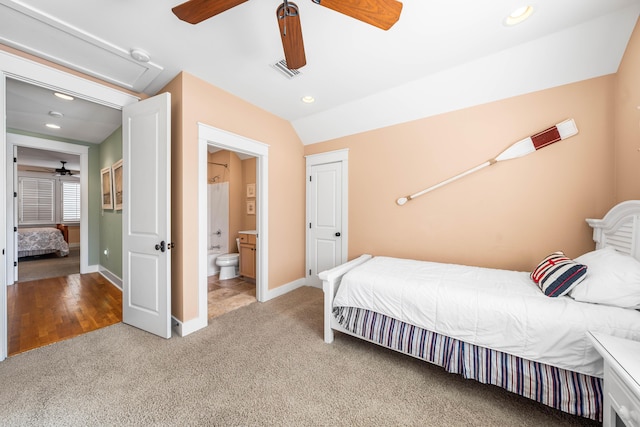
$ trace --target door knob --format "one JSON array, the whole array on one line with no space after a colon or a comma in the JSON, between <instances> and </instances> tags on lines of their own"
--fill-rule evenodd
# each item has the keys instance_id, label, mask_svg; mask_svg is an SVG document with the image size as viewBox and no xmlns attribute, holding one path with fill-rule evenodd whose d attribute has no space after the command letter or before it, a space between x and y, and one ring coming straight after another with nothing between
<instances>
[{"instance_id":1,"label":"door knob","mask_svg":"<svg viewBox=\"0 0 640 427\"><path fill-rule=\"evenodd\" d=\"M160 250L161 252L165 252L165 241L161 241L160 244L156 244L155 246L155 250Z\"/></svg>"},{"instance_id":2,"label":"door knob","mask_svg":"<svg viewBox=\"0 0 640 427\"><path fill-rule=\"evenodd\" d=\"M341 233L340 232L336 232L335 235L336 237L340 237L341 235Z\"/></svg>"}]
</instances>

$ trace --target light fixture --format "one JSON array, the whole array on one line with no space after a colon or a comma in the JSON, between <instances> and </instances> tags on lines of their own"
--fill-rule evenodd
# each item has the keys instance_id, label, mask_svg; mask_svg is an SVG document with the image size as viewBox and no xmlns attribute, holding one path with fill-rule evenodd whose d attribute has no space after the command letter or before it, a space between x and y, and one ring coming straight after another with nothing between
<instances>
[{"instance_id":1,"label":"light fixture","mask_svg":"<svg viewBox=\"0 0 640 427\"><path fill-rule=\"evenodd\" d=\"M75 98L69 95L57 92L55 92L54 95L59 98L64 100L71 101Z\"/></svg>"},{"instance_id":2,"label":"light fixture","mask_svg":"<svg viewBox=\"0 0 640 427\"><path fill-rule=\"evenodd\" d=\"M135 49L131 49L130 54L132 58L139 62L145 63L150 61L150 57L148 53L140 49L134 48Z\"/></svg>"},{"instance_id":3,"label":"light fixture","mask_svg":"<svg viewBox=\"0 0 640 427\"><path fill-rule=\"evenodd\" d=\"M50 112L48 114L52 117L58 118L62 118L64 116L63 113L56 111L48 111Z\"/></svg>"},{"instance_id":4,"label":"light fixture","mask_svg":"<svg viewBox=\"0 0 640 427\"><path fill-rule=\"evenodd\" d=\"M312 96L311 96L308 95L301 98L301 101L308 104L315 102L315 98Z\"/></svg>"},{"instance_id":5,"label":"light fixture","mask_svg":"<svg viewBox=\"0 0 640 427\"><path fill-rule=\"evenodd\" d=\"M53 129L60 129L60 126L56 124L50 123L45 124L46 127Z\"/></svg>"},{"instance_id":6,"label":"light fixture","mask_svg":"<svg viewBox=\"0 0 640 427\"><path fill-rule=\"evenodd\" d=\"M531 16L534 10L532 6L526 5L516 9L508 15L504 22L508 26L512 26L520 23L524 21Z\"/></svg>"}]
</instances>

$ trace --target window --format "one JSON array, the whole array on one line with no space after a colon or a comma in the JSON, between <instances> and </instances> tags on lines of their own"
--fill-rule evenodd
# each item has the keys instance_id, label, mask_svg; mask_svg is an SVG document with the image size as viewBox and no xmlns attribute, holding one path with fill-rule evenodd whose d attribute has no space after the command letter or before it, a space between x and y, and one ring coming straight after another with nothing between
<instances>
[{"instance_id":1,"label":"window","mask_svg":"<svg viewBox=\"0 0 640 427\"><path fill-rule=\"evenodd\" d=\"M45 179L22 177L19 180L19 224L53 223L55 218L54 197L54 180L50 179Z\"/></svg>"},{"instance_id":2,"label":"window","mask_svg":"<svg viewBox=\"0 0 640 427\"><path fill-rule=\"evenodd\" d=\"M48 225L58 223L75 223L80 222L80 198L81 192L80 183L76 180L70 180L62 178L42 178L34 176L19 176L18 181L19 188L18 195L19 225Z\"/></svg>"},{"instance_id":3,"label":"window","mask_svg":"<svg viewBox=\"0 0 640 427\"><path fill-rule=\"evenodd\" d=\"M69 181L61 181L62 222L66 223L71 222L80 222L80 183Z\"/></svg>"}]
</instances>

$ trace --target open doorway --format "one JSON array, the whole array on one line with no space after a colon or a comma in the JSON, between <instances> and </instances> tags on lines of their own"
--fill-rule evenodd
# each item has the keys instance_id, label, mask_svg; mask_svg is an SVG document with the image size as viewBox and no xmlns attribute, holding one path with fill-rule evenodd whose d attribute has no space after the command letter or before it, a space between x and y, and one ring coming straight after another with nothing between
<instances>
[{"instance_id":1,"label":"open doorway","mask_svg":"<svg viewBox=\"0 0 640 427\"><path fill-rule=\"evenodd\" d=\"M121 290L99 273L102 263L90 265L90 252L97 253L97 248L92 248L98 240L89 241L90 223L94 229L103 222L98 211L89 211L90 201L96 191L90 192L90 176L100 164L103 150L97 147L104 141L104 135L121 133L121 114L119 110L102 106L96 107L93 102L73 98L58 100L54 90L13 79L6 78L6 178L8 191L6 200L7 272L7 355L13 355L122 321ZM121 236L121 228L113 233ZM94 114L107 116L91 118ZM54 125L46 128L43 123Z\"/></svg>"},{"instance_id":2,"label":"open doorway","mask_svg":"<svg viewBox=\"0 0 640 427\"><path fill-rule=\"evenodd\" d=\"M17 185L17 202L14 211L17 210L17 248L17 273L14 281L25 282L80 273L80 155L71 154L19 146L14 150Z\"/></svg>"},{"instance_id":3,"label":"open doorway","mask_svg":"<svg viewBox=\"0 0 640 427\"><path fill-rule=\"evenodd\" d=\"M45 66L22 57L0 51L0 117L9 118L9 112L6 107L7 85L14 79L31 83L39 87L48 88L55 91L74 95L79 99L88 99L97 104L111 108L117 111L120 118L122 107L139 102L138 97L113 88L92 82L72 74L61 72L57 69ZM10 257L5 253L4 261L0 266L0 360L4 360L8 353L7 314L7 275ZM88 251L81 250L81 273L97 272L99 268L99 248L94 241L89 242L89 233L82 230L87 228L81 226L81 248L88 247ZM6 215L7 197L12 190L7 188L6 174L0 174L0 240L6 242L11 228ZM8 139L7 131L11 126L5 121L0 122L0 163L6 164ZM81 208L83 213L88 212L89 205L83 189ZM85 164L88 168L88 157ZM49 114L46 109L44 114ZM5 251L11 248L5 247ZM81 155L81 166L83 161ZM73 138L78 140L82 138Z\"/></svg>"},{"instance_id":4,"label":"open doorway","mask_svg":"<svg viewBox=\"0 0 640 427\"><path fill-rule=\"evenodd\" d=\"M198 236L198 317L190 325L183 325L183 329L193 330L206 326L208 322L208 282L207 260L209 239L207 233L208 227L208 196L207 192L208 168L208 151L210 146L255 157L256 166L255 193L255 259L256 283L255 288L257 301L264 302L272 295L268 292L268 159L269 146L263 143L200 123L198 123L198 228L202 231Z\"/></svg>"},{"instance_id":5,"label":"open doorway","mask_svg":"<svg viewBox=\"0 0 640 427\"><path fill-rule=\"evenodd\" d=\"M207 212L208 234L207 249L207 285L208 319L216 317L257 301L256 296L256 238L257 234L256 217L256 176L257 158L253 156L210 145L207 150L207 189L208 207Z\"/></svg>"}]
</instances>

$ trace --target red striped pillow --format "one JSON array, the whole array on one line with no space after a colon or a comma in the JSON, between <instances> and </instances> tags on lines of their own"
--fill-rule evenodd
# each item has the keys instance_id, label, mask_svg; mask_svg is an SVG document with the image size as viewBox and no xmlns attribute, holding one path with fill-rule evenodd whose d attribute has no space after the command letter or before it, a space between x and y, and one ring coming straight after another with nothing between
<instances>
[{"instance_id":1,"label":"red striped pillow","mask_svg":"<svg viewBox=\"0 0 640 427\"><path fill-rule=\"evenodd\" d=\"M532 272L530 276L533 281L537 284L544 294L550 297L558 297L566 294L584 279L587 271L587 266L576 262L568 257L562 252L558 251L551 254L544 259L540 263Z\"/></svg>"}]
</instances>

